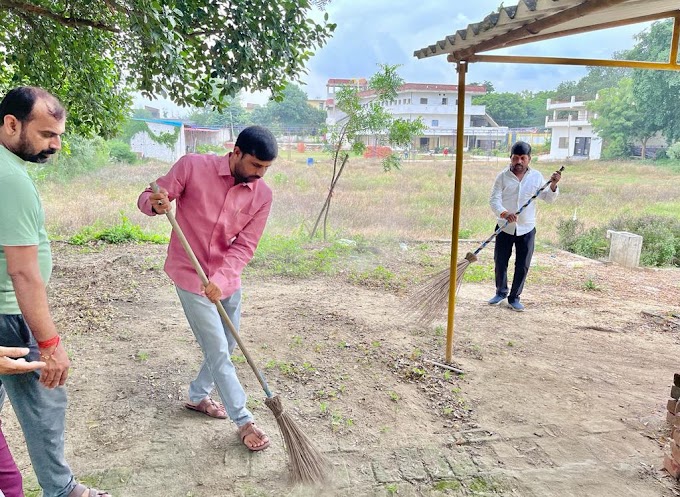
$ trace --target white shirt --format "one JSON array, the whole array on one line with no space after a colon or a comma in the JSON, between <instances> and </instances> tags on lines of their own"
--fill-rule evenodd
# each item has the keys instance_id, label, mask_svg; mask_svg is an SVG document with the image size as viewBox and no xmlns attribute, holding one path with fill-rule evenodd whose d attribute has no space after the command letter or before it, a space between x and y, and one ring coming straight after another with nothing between
<instances>
[{"instance_id":1,"label":"white shirt","mask_svg":"<svg viewBox=\"0 0 680 497\"><path fill-rule=\"evenodd\" d=\"M495 180L490 197L490 206L497 218L497 226L503 226L506 221L499 216L502 212L516 213L546 182L541 173L528 167L521 181L517 177L508 167L498 174ZM519 216L517 222L509 224L502 230L509 234L523 235L534 229L536 224L536 203L534 199L522 212ZM550 204L555 201L559 192L558 188L554 193L549 186L537 196Z\"/></svg>"}]
</instances>

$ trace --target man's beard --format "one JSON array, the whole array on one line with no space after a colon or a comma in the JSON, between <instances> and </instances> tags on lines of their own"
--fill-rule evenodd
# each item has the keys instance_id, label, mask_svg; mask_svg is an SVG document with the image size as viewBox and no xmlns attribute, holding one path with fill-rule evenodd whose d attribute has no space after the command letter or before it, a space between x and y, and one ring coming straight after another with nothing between
<instances>
[{"instance_id":1,"label":"man's beard","mask_svg":"<svg viewBox=\"0 0 680 497\"><path fill-rule=\"evenodd\" d=\"M49 159L51 155L57 152L57 150L53 148L49 148L35 153L27 140L23 129L20 135L20 141L18 145L12 152L23 160L28 162L39 163L45 163Z\"/></svg>"},{"instance_id":2,"label":"man's beard","mask_svg":"<svg viewBox=\"0 0 680 497\"><path fill-rule=\"evenodd\" d=\"M236 165L234 169L234 176L236 184L243 183L248 183L259 179L259 176L250 176L250 177L242 175L241 166L243 159L240 159Z\"/></svg>"}]
</instances>

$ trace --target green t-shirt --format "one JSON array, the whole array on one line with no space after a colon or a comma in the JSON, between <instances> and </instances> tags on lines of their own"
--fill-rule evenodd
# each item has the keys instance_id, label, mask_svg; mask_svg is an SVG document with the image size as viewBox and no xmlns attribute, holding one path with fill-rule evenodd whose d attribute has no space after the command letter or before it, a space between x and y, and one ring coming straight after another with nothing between
<instances>
[{"instance_id":1,"label":"green t-shirt","mask_svg":"<svg viewBox=\"0 0 680 497\"><path fill-rule=\"evenodd\" d=\"M40 198L34 183L27 172L26 163L2 146L0 146L0 314L21 314L11 279L7 272L7 264L4 246L38 246L38 261L41 275L46 285L52 272L52 262L50 245L44 225L44 212Z\"/></svg>"}]
</instances>

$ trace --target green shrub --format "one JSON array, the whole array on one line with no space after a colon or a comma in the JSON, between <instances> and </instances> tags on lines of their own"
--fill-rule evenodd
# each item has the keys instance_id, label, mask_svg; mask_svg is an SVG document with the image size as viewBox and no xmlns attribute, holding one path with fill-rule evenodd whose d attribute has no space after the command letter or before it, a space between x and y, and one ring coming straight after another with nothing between
<instances>
[{"instance_id":1,"label":"green shrub","mask_svg":"<svg viewBox=\"0 0 680 497\"><path fill-rule=\"evenodd\" d=\"M604 148L602 152L602 159L606 160L627 158L630 157L631 153L630 145L622 138L618 138L605 142Z\"/></svg>"},{"instance_id":2,"label":"green shrub","mask_svg":"<svg viewBox=\"0 0 680 497\"><path fill-rule=\"evenodd\" d=\"M224 155L227 153L227 149L223 145L200 144L196 146L196 153L202 154L206 154L213 153L217 155Z\"/></svg>"},{"instance_id":3,"label":"green shrub","mask_svg":"<svg viewBox=\"0 0 680 497\"><path fill-rule=\"evenodd\" d=\"M109 153L111 158L120 162L126 162L124 163L134 164L137 160L137 156L135 152L133 152L129 144L123 141L119 140L113 140L109 142L110 153Z\"/></svg>"},{"instance_id":4,"label":"green shrub","mask_svg":"<svg viewBox=\"0 0 680 497\"><path fill-rule=\"evenodd\" d=\"M582 222L576 219L563 219L558 221L557 228L559 243L560 248L576 254L591 258L599 258L607 255L608 243L605 237L605 230L602 228L591 228L586 231Z\"/></svg>"},{"instance_id":5,"label":"green shrub","mask_svg":"<svg viewBox=\"0 0 680 497\"><path fill-rule=\"evenodd\" d=\"M574 248L578 237L583 232L583 223L576 219L562 219L558 221L556 228L558 236L558 243L560 248L570 252L574 252Z\"/></svg>"},{"instance_id":6,"label":"green shrub","mask_svg":"<svg viewBox=\"0 0 680 497\"><path fill-rule=\"evenodd\" d=\"M678 141L669 146L666 150L667 157L673 160L680 160L680 141Z\"/></svg>"},{"instance_id":7,"label":"green shrub","mask_svg":"<svg viewBox=\"0 0 680 497\"><path fill-rule=\"evenodd\" d=\"M43 164L30 164L29 173L36 181L52 180L59 181L67 181L77 176L97 170L109 164L109 145L102 137L87 138L77 135L68 135L63 138L62 149L53 159Z\"/></svg>"},{"instance_id":8,"label":"green shrub","mask_svg":"<svg viewBox=\"0 0 680 497\"><path fill-rule=\"evenodd\" d=\"M532 156L538 156L536 155L546 154L550 153L551 145L551 141L552 140L548 139L542 144L540 144L532 145Z\"/></svg>"},{"instance_id":9,"label":"green shrub","mask_svg":"<svg viewBox=\"0 0 680 497\"><path fill-rule=\"evenodd\" d=\"M609 244L605 236L605 230L597 227L593 227L579 235L574 242L574 253L590 258L597 259L607 256Z\"/></svg>"},{"instance_id":10,"label":"green shrub","mask_svg":"<svg viewBox=\"0 0 680 497\"><path fill-rule=\"evenodd\" d=\"M657 150L655 156L655 160L664 160L669 158L667 153L667 149L664 149L662 148Z\"/></svg>"},{"instance_id":11,"label":"green shrub","mask_svg":"<svg viewBox=\"0 0 680 497\"><path fill-rule=\"evenodd\" d=\"M168 237L163 235L151 234L145 233L139 225L132 224L126 216L121 213L121 223L110 227L102 228L95 226L85 226L77 233L69 239L69 243L76 245L85 245L94 241L100 241L111 244L118 244L134 242L148 242L160 244L168 243Z\"/></svg>"},{"instance_id":12,"label":"green shrub","mask_svg":"<svg viewBox=\"0 0 680 497\"><path fill-rule=\"evenodd\" d=\"M266 234L261 238L252 261L249 267L272 274L296 277L306 277L316 274L325 274L332 273L336 267L336 261L343 255L354 249L350 246L344 245L336 241L320 247L316 244L310 246L309 238L301 233L296 233L291 236L275 235L271 236Z\"/></svg>"},{"instance_id":13,"label":"green shrub","mask_svg":"<svg viewBox=\"0 0 680 497\"><path fill-rule=\"evenodd\" d=\"M596 258L606 255L608 244L604 236L607 230L630 232L642 236L643 241L640 259L641 266L659 266L680 265L680 220L669 217L649 215L635 217L628 215L623 215L610 221L606 226L592 228L585 230L581 222L574 219L560 220L557 225L560 248L587 257Z\"/></svg>"}]
</instances>

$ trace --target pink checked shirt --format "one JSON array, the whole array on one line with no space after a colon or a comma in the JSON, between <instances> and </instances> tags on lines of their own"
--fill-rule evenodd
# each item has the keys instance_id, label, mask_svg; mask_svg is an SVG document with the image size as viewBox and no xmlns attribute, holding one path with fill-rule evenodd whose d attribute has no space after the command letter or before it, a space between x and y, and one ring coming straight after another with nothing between
<instances>
[{"instance_id":1,"label":"pink checked shirt","mask_svg":"<svg viewBox=\"0 0 680 497\"><path fill-rule=\"evenodd\" d=\"M176 218L209 280L220 288L223 298L230 296L241 287L241 272L252 257L262 234L271 208L272 190L261 180L245 183L236 184L229 167L229 155L219 156L189 154L179 159L167 174L157 180L157 184L168 191L170 200L176 200ZM164 269L175 284L183 290L203 295L202 284L180 242L173 232L171 237ZM149 200L151 189L147 188L138 198L138 208L147 215L155 215Z\"/></svg>"}]
</instances>

